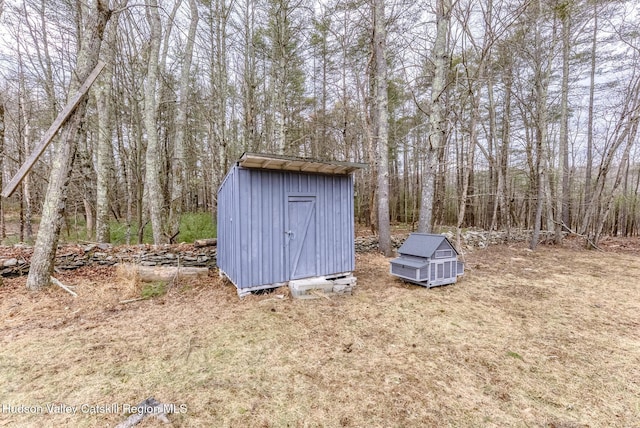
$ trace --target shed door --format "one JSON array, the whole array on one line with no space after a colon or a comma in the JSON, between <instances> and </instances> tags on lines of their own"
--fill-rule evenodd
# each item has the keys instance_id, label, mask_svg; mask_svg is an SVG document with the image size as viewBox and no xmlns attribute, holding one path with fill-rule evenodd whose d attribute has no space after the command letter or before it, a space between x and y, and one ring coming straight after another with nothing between
<instances>
[{"instance_id":1,"label":"shed door","mask_svg":"<svg viewBox=\"0 0 640 428\"><path fill-rule=\"evenodd\" d=\"M288 222L286 230L288 247L288 263L290 275L290 279L296 279L310 277L318 275L317 269L318 261L316 222L316 200L315 196L288 196L287 222Z\"/></svg>"}]
</instances>

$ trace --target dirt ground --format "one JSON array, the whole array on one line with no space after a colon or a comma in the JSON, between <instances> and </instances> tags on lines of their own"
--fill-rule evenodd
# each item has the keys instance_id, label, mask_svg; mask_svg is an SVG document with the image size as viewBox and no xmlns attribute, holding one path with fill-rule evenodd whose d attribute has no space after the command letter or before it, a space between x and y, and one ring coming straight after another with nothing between
<instances>
[{"instance_id":1,"label":"dirt ground","mask_svg":"<svg viewBox=\"0 0 640 428\"><path fill-rule=\"evenodd\" d=\"M568 241L563 247L543 246L533 253L523 245L497 246L465 253L466 274L457 284L429 289L404 283L388 274L388 259L375 254L357 255L358 285L354 295L316 300L292 300L285 290L239 299L233 286L224 283L214 274L201 283L178 282L162 297L128 303L120 302L140 295L140 285L115 268L86 268L58 276L61 281L76 288L77 299L56 287L35 294L24 289L25 278L5 279L0 291L0 427L114 426L125 419L131 407L151 396L164 403L177 405L169 426L192 427L420 427L424 426L539 427L640 427L640 240L607 240L602 243L605 252L583 250L578 242ZM56 413L50 406L64 404L77 414ZM149 418L138 426L167 426Z\"/></svg>"}]
</instances>

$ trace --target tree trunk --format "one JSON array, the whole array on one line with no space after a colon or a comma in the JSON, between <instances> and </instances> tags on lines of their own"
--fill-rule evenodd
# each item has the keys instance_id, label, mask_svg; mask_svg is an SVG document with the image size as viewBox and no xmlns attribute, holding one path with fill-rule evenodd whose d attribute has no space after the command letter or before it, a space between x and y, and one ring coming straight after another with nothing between
<instances>
[{"instance_id":1,"label":"tree trunk","mask_svg":"<svg viewBox=\"0 0 640 428\"><path fill-rule=\"evenodd\" d=\"M598 174L595 180L590 201L585 211L580 234L590 236L589 246L596 242L606 218L602 215L601 210L603 199L607 199L604 193L607 185L607 178L616 156L618 150L624 142L628 141L628 138L635 138L637 131L637 127L640 120L640 77L636 76L634 80L629 82L627 86L625 104L617 120L611 145L607 150L602 159Z\"/></svg>"},{"instance_id":2,"label":"tree trunk","mask_svg":"<svg viewBox=\"0 0 640 428\"><path fill-rule=\"evenodd\" d=\"M468 197L472 185L474 164L476 146L481 147L478 143L478 132L477 127L480 120L480 101L481 93L480 82L485 81L485 73L486 63L490 54L493 34L491 30L493 5L491 0L489 0L484 18L485 23L488 27L484 33L482 47L480 54L476 60L477 69L474 76L469 75L469 65L465 63L466 80L468 85L468 91L471 102L471 116L469 126L469 143L466 158L466 162L463 161L462 170L462 191L459 203L456 233L456 247L461 249L461 229L465 221L465 216L467 212ZM492 169L495 163L495 160L491 152L484 152ZM492 88L489 83L488 88L491 101L492 95ZM467 223L473 225L475 221L471 221ZM468 27L464 30L469 32ZM464 153L462 157L464 161Z\"/></svg>"},{"instance_id":3,"label":"tree trunk","mask_svg":"<svg viewBox=\"0 0 640 428\"><path fill-rule=\"evenodd\" d=\"M502 191L498 191L500 201L501 221L503 227L506 228L508 235L510 233L511 221L511 206L508 195L508 183L509 151L510 145L509 143L511 136L510 128L511 114L512 78L512 63L508 61L504 71L505 75L504 79L505 91L503 121L503 126L501 139L500 156L499 179L502 179Z\"/></svg>"},{"instance_id":4,"label":"tree trunk","mask_svg":"<svg viewBox=\"0 0 640 428\"><path fill-rule=\"evenodd\" d=\"M0 94L0 189L2 189L4 185L3 181L4 171L4 162L5 152L4 154L5 147L4 143L5 129L5 116L4 99ZM0 195L0 242L6 238L5 212L4 211L4 198ZM0 12L1 15L1 9Z\"/></svg>"},{"instance_id":5,"label":"tree trunk","mask_svg":"<svg viewBox=\"0 0 640 428\"><path fill-rule=\"evenodd\" d=\"M163 232L164 221L163 208L163 194L160 179L160 151L157 124L157 89L159 69L159 57L161 38L161 21L159 13L157 0L147 0L147 16L150 28L150 37L147 70L144 92L144 126L147 139L147 145L145 157L145 186L144 193L151 223L154 244L159 245L168 242Z\"/></svg>"},{"instance_id":6,"label":"tree trunk","mask_svg":"<svg viewBox=\"0 0 640 428\"><path fill-rule=\"evenodd\" d=\"M377 122L374 126L376 133L376 146L378 166L377 185L377 196L379 243L379 251L389 258L392 254L390 227L389 202L389 188L388 129L389 125L388 120L387 70L386 57L386 30L384 0L375 0L374 7L374 46L375 68L375 88L376 98L375 107L377 112L376 117Z\"/></svg>"},{"instance_id":7,"label":"tree trunk","mask_svg":"<svg viewBox=\"0 0 640 428\"><path fill-rule=\"evenodd\" d=\"M28 173L22 181L21 185L22 189L21 197L24 209L23 220L23 225L24 235L21 240L31 242L33 237L32 218L33 211L32 210L31 183L30 175ZM31 127L29 123L30 117L27 115L25 106L26 100L24 95L26 90L24 86L25 83L24 76L20 77L20 92L18 105L21 124L23 128L20 133L22 141L21 140L22 147L25 157L29 157L31 150Z\"/></svg>"},{"instance_id":8,"label":"tree trunk","mask_svg":"<svg viewBox=\"0 0 640 428\"><path fill-rule=\"evenodd\" d=\"M629 204L631 199L629 193L629 179L630 161L630 157L628 153L623 159L622 162L622 166L624 170L623 177L621 205L620 209L618 222L620 230L620 235L624 237L629 237L628 233L629 231L628 226L628 222Z\"/></svg>"},{"instance_id":9,"label":"tree trunk","mask_svg":"<svg viewBox=\"0 0 640 428\"><path fill-rule=\"evenodd\" d=\"M608 194L604 205L605 207L604 212L601 213L600 218L596 227L596 231L591 238L591 242L593 245L597 245L610 212L613 205L616 191L620 185L623 178L623 171L629 159L630 150L637 134L638 128L639 116L640 114L636 113L635 117L631 119L627 125L630 129L626 137L627 143L623 152L622 158L618 166L614 182L611 190ZM636 110L640 107L640 106L636 106Z\"/></svg>"},{"instance_id":10,"label":"tree trunk","mask_svg":"<svg viewBox=\"0 0 640 428\"><path fill-rule=\"evenodd\" d=\"M590 64L590 75L589 98L587 132L587 148L586 155L584 205L589 207L592 197L592 176L593 154L594 103L595 93L596 63L597 42L598 28L598 10L597 8L598 2L593 1L593 14L594 24L592 36L592 40Z\"/></svg>"},{"instance_id":11,"label":"tree trunk","mask_svg":"<svg viewBox=\"0 0 640 428\"><path fill-rule=\"evenodd\" d=\"M558 185L556 210L555 241L557 245L561 242L563 229L570 226L569 215L569 165L568 120L569 67L570 41L570 7L567 3L563 8L560 9L562 25L562 46L563 50L562 59L562 72L560 117L559 154L559 164L561 184Z\"/></svg>"},{"instance_id":12,"label":"tree trunk","mask_svg":"<svg viewBox=\"0 0 640 428\"><path fill-rule=\"evenodd\" d=\"M95 229L95 194L96 182L95 171L92 163L92 159L87 142L87 131L85 127L81 127L77 139L79 143L78 146L76 160L77 162L75 166L79 171L81 181L80 186L82 193L82 201L85 213L86 227L86 235L88 240L92 240Z\"/></svg>"},{"instance_id":13,"label":"tree trunk","mask_svg":"<svg viewBox=\"0 0 640 428\"><path fill-rule=\"evenodd\" d=\"M242 78L243 134L244 140L243 149L246 151L257 151L256 124L257 100L255 93L258 85L256 74L256 61L254 49L255 13L254 11L255 7L253 0L245 0L244 4L243 31L243 62L244 66Z\"/></svg>"},{"instance_id":14,"label":"tree trunk","mask_svg":"<svg viewBox=\"0 0 640 428\"><path fill-rule=\"evenodd\" d=\"M496 143L496 171L497 175L496 194L494 201L490 231L498 229L499 225L506 230L508 235L510 228L510 219L508 207L507 188L507 177L508 165L511 111L511 65L508 59L500 58L505 64L503 71L504 97L504 108L502 122L502 133L500 139L500 144ZM500 212L500 218L498 218L498 208ZM493 126L497 129L497 124Z\"/></svg>"},{"instance_id":15,"label":"tree trunk","mask_svg":"<svg viewBox=\"0 0 640 428\"><path fill-rule=\"evenodd\" d=\"M423 172L421 188L421 201L418 225L418 232L431 232L435 189L435 180L437 172L438 154L446 142L445 96L446 78L448 67L447 40L451 9L451 0L438 0L437 7L437 27L436 38L432 54L435 68L431 91L430 134L427 141L425 165Z\"/></svg>"},{"instance_id":16,"label":"tree trunk","mask_svg":"<svg viewBox=\"0 0 640 428\"><path fill-rule=\"evenodd\" d=\"M269 3L269 18L272 22L269 29L269 37L271 44L271 85L269 89L269 97L272 103L273 115L272 114L273 126L271 136L271 147L276 154L283 154L289 152L287 137L287 94L293 67L294 54L292 50L293 37L292 32L292 18L294 6L290 0L277 0Z\"/></svg>"},{"instance_id":17,"label":"tree trunk","mask_svg":"<svg viewBox=\"0 0 640 428\"><path fill-rule=\"evenodd\" d=\"M214 90L212 102L213 107L211 124L212 128L212 139L214 146L212 153L212 167L215 172L213 177L216 185L211 187L216 188L222 181L228 169L229 146L229 139L227 133L227 116L229 93L227 58L227 30L229 15L229 10L225 1L211 2L211 20L210 29L212 38L211 42L215 49L215 55L211 57L210 73L211 86Z\"/></svg>"},{"instance_id":18,"label":"tree trunk","mask_svg":"<svg viewBox=\"0 0 640 428\"><path fill-rule=\"evenodd\" d=\"M169 231L168 235L174 239L179 232L180 221L184 197L185 171L185 133L187 126L187 116L190 82L190 73L194 43L199 16L198 15L197 5L195 0L189 0L191 15L190 24L184 54L184 59L181 72L180 83L177 105L176 130L174 144L174 153L172 165L172 184L171 199L169 217Z\"/></svg>"},{"instance_id":19,"label":"tree trunk","mask_svg":"<svg viewBox=\"0 0 640 428\"><path fill-rule=\"evenodd\" d=\"M117 26L117 21L113 21L107 30L106 39L102 52L106 65L101 76L96 83L96 89L95 93L97 105L98 125L96 156L96 240L103 243L110 242L110 228L109 224L111 187L114 181L112 172L114 167L112 138L113 134L113 104L112 100L113 72L115 61Z\"/></svg>"},{"instance_id":20,"label":"tree trunk","mask_svg":"<svg viewBox=\"0 0 640 428\"><path fill-rule=\"evenodd\" d=\"M534 250L537 246L539 241L542 218L542 212L545 205L545 192L544 190L549 178L546 173L545 169L546 161L546 156L545 152L548 122L547 104L549 65L544 66L542 56L543 51L541 29L540 29L542 17L541 14L542 4L542 0L538 0L536 5L537 9L535 28L534 64L535 70L534 82L535 106L535 121L534 119L536 149L535 172L537 186L536 205L532 237L530 243L530 249Z\"/></svg>"},{"instance_id":21,"label":"tree trunk","mask_svg":"<svg viewBox=\"0 0 640 428\"><path fill-rule=\"evenodd\" d=\"M38 290L48 285L53 271L55 254L64 215L67 190L71 169L77 146L77 138L78 132L84 121L88 97L85 95L80 103L64 125L61 131L61 142L54 156L46 197L44 201L40 226L31 261L31 265L26 286L32 290ZM78 54L75 71L72 75L69 94L74 94L98 63L99 52L105 26L111 15L111 11L106 0L98 0L93 5L95 9L87 20L88 25L83 34L80 50Z\"/></svg>"}]
</instances>

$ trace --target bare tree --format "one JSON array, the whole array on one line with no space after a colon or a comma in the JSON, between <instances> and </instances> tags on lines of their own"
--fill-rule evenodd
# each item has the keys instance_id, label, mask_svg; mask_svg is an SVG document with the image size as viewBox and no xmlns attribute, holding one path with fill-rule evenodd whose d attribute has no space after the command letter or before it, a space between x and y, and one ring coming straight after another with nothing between
<instances>
[{"instance_id":1,"label":"bare tree","mask_svg":"<svg viewBox=\"0 0 640 428\"><path fill-rule=\"evenodd\" d=\"M4 98L0 92L0 190L3 186L5 147L4 141L5 135L5 117ZM6 237L6 231L4 207L4 201L2 196L0 196L0 242ZM0 17L1 19L4 9L4 0L0 0Z\"/></svg>"},{"instance_id":2,"label":"bare tree","mask_svg":"<svg viewBox=\"0 0 640 428\"><path fill-rule=\"evenodd\" d=\"M145 199L149 212L154 244L159 245L167 242L164 232L163 197L160 178L160 146L157 127L157 92L159 69L159 58L162 32L161 23L157 0L147 0L146 7L147 19L150 27L148 60L147 67L147 72L144 89L144 127L147 139L147 145L145 157Z\"/></svg>"},{"instance_id":3,"label":"bare tree","mask_svg":"<svg viewBox=\"0 0 640 428\"><path fill-rule=\"evenodd\" d=\"M386 54L386 29L384 0L374 0L374 30L373 41L375 64L374 84L375 97L376 121L374 125L375 133L377 158L377 197L378 217L379 249L381 253L388 257L392 255L390 228L389 201L389 190L388 125L387 63Z\"/></svg>"},{"instance_id":4,"label":"bare tree","mask_svg":"<svg viewBox=\"0 0 640 428\"><path fill-rule=\"evenodd\" d=\"M4 167L5 149L5 116L4 97L0 93L0 190L3 186ZM6 236L5 214L4 209L4 198L0 195L0 241L7 237ZM2 9L0 6L0 16Z\"/></svg>"},{"instance_id":5,"label":"bare tree","mask_svg":"<svg viewBox=\"0 0 640 428\"><path fill-rule=\"evenodd\" d=\"M228 107L230 103L230 92L228 58L229 43L228 36L229 31L228 26L233 2L228 3L226 1L210 2L206 20L208 24L207 41L212 47L213 51L209 59L209 79L211 90L210 97L211 109L206 116L210 121L209 127L211 134L210 142L211 146L210 150L212 177L212 195L215 199L215 190L226 174L231 154L230 139L228 133ZM253 96L257 83L252 76L255 58L249 58L247 52L253 52L253 40L248 40L245 53L243 57L247 82L245 87L246 101L245 122L248 126L246 130L246 135L253 134L254 113L257 108L256 102ZM246 20L251 21L254 12L253 5L249 6L250 1L247 1L247 12ZM244 37L249 37L255 29L244 27L248 33ZM246 26L251 25L245 21Z\"/></svg>"},{"instance_id":6,"label":"bare tree","mask_svg":"<svg viewBox=\"0 0 640 428\"><path fill-rule=\"evenodd\" d=\"M544 45L542 26L543 18L543 4L541 0L532 5L534 9L534 42L532 60L534 74L533 91L535 102L534 124L535 128L535 162L536 192L536 205L532 235L529 248L534 249L538 246L540 234L543 208L545 204L545 187L548 182L548 172L546 168L546 154L548 123L548 109L547 104L551 61L543 57L543 53L546 49Z\"/></svg>"},{"instance_id":7,"label":"bare tree","mask_svg":"<svg viewBox=\"0 0 640 428\"><path fill-rule=\"evenodd\" d=\"M438 0L436 13L437 25L436 38L432 53L432 59L434 63L434 73L431 90L430 117L430 132L427 143L425 165L422 178L421 193L421 202L418 226L418 232L430 232L432 224L435 184L437 169L438 153L446 141L445 96L447 70L449 66L449 59L447 47L451 9L451 0Z\"/></svg>"},{"instance_id":8,"label":"bare tree","mask_svg":"<svg viewBox=\"0 0 640 428\"><path fill-rule=\"evenodd\" d=\"M53 268L56 249L64 216L67 189L77 145L77 136L85 118L87 99L85 94L83 101L79 104L61 129L61 143L55 153L46 197L44 202L40 226L32 257L26 287L33 290L38 290L48 285ZM105 27L111 15L107 0L97 0L91 4L91 8L82 37L74 71L69 90L69 94L75 94L83 81L87 78L98 63L100 48Z\"/></svg>"},{"instance_id":9,"label":"bare tree","mask_svg":"<svg viewBox=\"0 0 640 428\"><path fill-rule=\"evenodd\" d=\"M187 112L188 108L187 101L189 99L191 67L194 45L199 16L197 8L197 4L195 0L189 0L191 15L190 23L184 53L177 104L176 129L174 143L174 150L172 166L172 186L169 217L169 237L172 242L178 234L184 197L185 173L185 132L187 128Z\"/></svg>"},{"instance_id":10,"label":"bare tree","mask_svg":"<svg viewBox=\"0 0 640 428\"><path fill-rule=\"evenodd\" d=\"M586 166L585 164L585 195L584 197L585 205L589 205L591 200L592 184L593 155L594 119L595 90L596 68L597 39L598 35L598 1L593 1L593 30L591 40L589 87L589 95L587 133Z\"/></svg>"},{"instance_id":11,"label":"bare tree","mask_svg":"<svg viewBox=\"0 0 640 428\"><path fill-rule=\"evenodd\" d=\"M24 155L28 157L31 151L32 129L30 122L31 118L27 111L28 110L25 84L25 77L22 68L23 64L20 60L20 67L18 103L18 120L20 124L18 132ZM23 235L20 240L31 241L33 237L32 218L33 213L32 206L31 178L29 174L22 179L21 188L21 208L24 207L21 225L21 229L23 229ZM18 47L18 58L20 59L22 55Z\"/></svg>"},{"instance_id":12,"label":"bare tree","mask_svg":"<svg viewBox=\"0 0 640 428\"><path fill-rule=\"evenodd\" d=\"M113 19L106 29L105 41L102 45L102 57L106 65L101 76L95 85L95 94L97 106L98 123L96 157L96 238L98 242L110 242L110 227L109 223L110 211L110 195L113 194L112 184L115 178L113 174L114 163L113 158L113 134L114 128L113 123L114 117L112 95L116 52L117 20ZM126 6L126 0L117 7L120 8Z\"/></svg>"},{"instance_id":13,"label":"bare tree","mask_svg":"<svg viewBox=\"0 0 640 428\"><path fill-rule=\"evenodd\" d=\"M564 229L570 226L569 216L569 203L570 197L569 190L569 146L568 129L569 109L568 105L569 89L569 69L571 14L571 2L566 2L556 7L556 12L559 16L562 28L562 71L560 116L559 155L560 176L561 184L558 185L556 211L555 243L560 243L562 239Z\"/></svg>"},{"instance_id":14,"label":"bare tree","mask_svg":"<svg viewBox=\"0 0 640 428\"><path fill-rule=\"evenodd\" d=\"M476 147L480 147L478 143L478 124L480 120L480 96L481 86L485 79L486 64L490 60L491 48L493 44L494 31L492 27L493 23L493 1L489 0L484 15L485 29L481 46L477 47L478 53L473 57L474 65L468 63L466 58L463 58L465 77L467 86L466 90L470 103L470 118L468 127L469 139L465 157L464 149L460 151L460 164L459 171L462 175L462 187L459 202L456 236L456 246L461 249L461 229L464 222L468 200L467 200L473 173ZM470 15L468 11L463 11L461 19L464 31L471 42L475 46L472 32L466 18ZM492 154L485 153L491 166L494 162Z\"/></svg>"},{"instance_id":15,"label":"bare tree","mask_svg":"<svg viewBox=\"0 0 640 428\"><path fill-rule=\"evenodd\" d=\"M588 236L588 246L596 245L601 234L609 213L615 192L621 181L623 167L625 160L629 155L629 151L638 133L638 126L640 122L640 73L636 67L624 91L623 105L616 121L611 140L601 161L597 176L594 182L592 197L585 213L580 233ZM608 176L612 169L619 149L625 144L624 154L618 166L612 189L607 192Z\"/></svg>"},{"instance_id":16,"label":"bare tree","mask_svg":"<svg viewBox=\"0 0 640 428\"><path fill-rule=\"evenodd\" d=\"M242 120L243 128L242 133L243 145L243 149L247 151L258 151L258 146L259 142L256 122L257 118L257 99L256 90L258 86L257 70L254 39L256 30L255 19L255 0L244 0L242 14L242 23L240 24L242 37L242 62L243 66L241 78L242 108Z\"/></svg>"}]
</instances>

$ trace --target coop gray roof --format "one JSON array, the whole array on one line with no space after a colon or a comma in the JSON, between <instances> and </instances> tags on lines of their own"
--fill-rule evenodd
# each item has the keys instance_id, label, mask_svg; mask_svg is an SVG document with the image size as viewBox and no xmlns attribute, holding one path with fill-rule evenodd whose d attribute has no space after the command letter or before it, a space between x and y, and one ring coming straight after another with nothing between
<instances>
[{"instance_id":1,"label":"coop gray roof","mask_svg":"<svg viewBox=\"0 0 640 428\"><path fill-rule=\"evenodd\" d=\"M448 243L452 250L457 254L457 252L446 236L438 234L416 233L409 234L409 236L398 250L400 254L422 257L431 257L444 241Z\"/></svg>"},{"instance_id":2,"label":"coop gray roof","mask_svg":"<svg viewBox=\"0 0 640 428\"><path fill-rule=\"evenodd\" d=\"M368 165L361 163L330 161L325 161L314 159L289 156L266 154L244 153L239 160L238 163L241 167L259 169L280 170L337 175L347 175L359 169L365 168Z\"/></svg>"}]
</instances>

